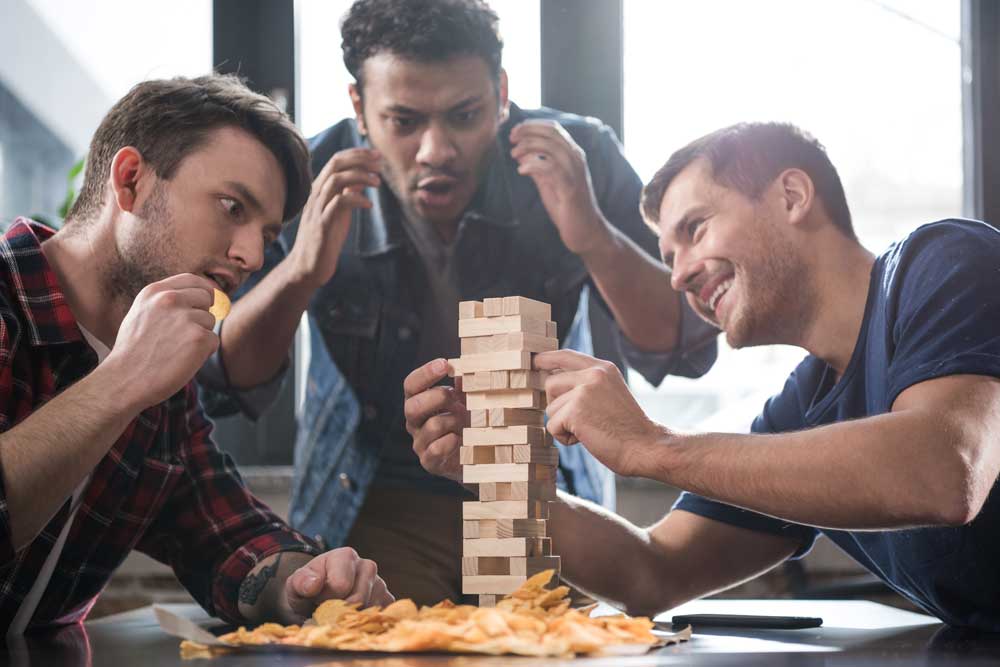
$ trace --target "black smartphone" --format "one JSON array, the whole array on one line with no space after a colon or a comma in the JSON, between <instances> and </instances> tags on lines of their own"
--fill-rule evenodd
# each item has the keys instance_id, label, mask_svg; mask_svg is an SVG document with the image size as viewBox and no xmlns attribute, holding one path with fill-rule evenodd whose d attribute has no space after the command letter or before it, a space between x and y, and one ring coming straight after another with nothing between
<instances>
[{"instance_id":1,"label":"black smartphone","mask_svg":"<svg viewBox=\"0 0 1000 667\"><path fill-rule=\"evenodd\" d=\"M810 617L747 615L714 614L692 614L673 616L671 620L675 628L689 625L696 630L699 626L706 627L726 627L768 629L801 629L819 627L823 622L822 618Z\"/></svg>"}]
</instances>

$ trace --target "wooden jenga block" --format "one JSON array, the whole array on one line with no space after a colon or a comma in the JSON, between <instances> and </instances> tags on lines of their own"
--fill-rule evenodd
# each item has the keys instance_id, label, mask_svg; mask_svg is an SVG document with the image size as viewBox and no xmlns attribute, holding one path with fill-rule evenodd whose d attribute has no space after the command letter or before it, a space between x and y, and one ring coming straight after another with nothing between
<instances>
[{"instance_id":1,"label":"wooden jenga block","mask_svg":"<svg viewBox=\"0 0 1000 667\"><path fill-rule=\"evenodd\" d=\"M464 539L487 538L534 537L546 537L546 527L547 521L538 519L505 519L492 519L473 521L463 521L463 535Z\"/></svg>"},{"instance_id":2,"label":"wooden jenga block","mask_svg":"<svg viewBox=\"0 0 1000 667\"><path fill-rule=\"evenodd\" d=\"M554 466L539 465L531 463L527 464L501 463L492 463L488 464L465 464L463 468L463 483L538 481L554 480L556 475ZM474 451L481 448L468 448Z\"/></svg>"},{"instance_id":3,"label":"wooden jenga block","mask_svg":"<svg viewBox=\"0 0 1000 667\"><path fill-rule=\"evenodd\" d=\"M472 539L480 537L480 521L463 521L463 539Z\"/></svg>"},{"instance_id":4,"label":"wooden jenga block","mask_svg":"<svg viewBox=\"0 0 1000 667\"><path fill-rule=\"evenodd\" d=\"M501 316L499 317L492 317L465 319L459 320L459 337L462 338L521 332L533 334L550 338L555 336L547 334L550 324L554 327L555 323L521 316Z\"/></svg>"},{"instance_id":5,"label":"wooden jenga block","mask_svg":"<svg viewBox=\"0 0 1000 667\"><path fill-rule=\"evenodd\" d=\"M463 520L495 519L500 518L523 518L548 519L548 504L537 500L509 500L488 502L476 501L469 501L463 502Z\"/></svg>"},{"instance_id":6,"label":"wooden jenga block","mask_svg":"<svg viewBox=\"0 0 1000 667\"><path fill-rule=\"evenodd\" d=\"M559 344L557 338L541 336L534 334L519 332L466 338L461 338L461 354L481 354L512 350L523 350L531 352L543 352L557 350Z\"/></svg>"},{"instance_id":7,"label":"wooden jenga block","mask_svg":"<svg viewBox=\"0 0 1000 667\"><path fill-rule=\"evenodd\" d=\"M469 576L498 575L512 575L531 576L547 569L555 569L557 576L560 570L560 558L556 556L512 557L486 557L464 556L462 560L462 577Z\"/></svg>"},{"instance_id":8,"label":"wooden jenga block","mask_svg":"<svg viewBox=\"0 0 1000 667\"><path fill-rule=\"evenodd\" d=\"M471 428L484 428L489 426L489 410L471 410L469 413L469 424Z\"/></svg>"},{"instance_id":9,"label":"wooden jenga block","mask_svg":"<svg viewBox=\"0 0 1000 667\"><path fill-rule=\"evenodd\" d=\"M551 437L543 428L535 426L513 426L511 427L485 428L469 428L463 429L463 446L469 447L480 446L513 445L519 445L523 444L539 446L551 443Z\"/></svg>"},{"instance_id":10,"label":"wooden jenga block","mask_svg":"<svg viewBox=\"0 0 1000 667\"><path fill-rule=\"evenodd\" d=\"M491 371L481 371L479 372L462 374L462 391L467 392L488 391L492 389Z\"/></svg>"},{"instance_id":11,"label":"wooden jenga block","mask_svg":"<svg viewBox=\"0 0 1000 667\"><path fill-rule=\"evenodd\" d=\"M490 538L468 539L463 540L463 556L488 556L493 557L514 556L525 557L550 555L551 550L550 539L546 538Z\"/></svg>"},{"instance_id":12,"label":"wooden jenga block","mask_svg":"<svg viewBox=\"0 0 1000 667\"><path fill-rule=\"evenodd\" d=\"M505 351L488 354L468 355L455 359L449 359L449 375L453 377L457 375L461 375L483 371L489 371L519 369L531 369L531 353L524 351Z\"/></svg>"},{"instance_id":13,"label":"wooden jenga block","mask_svg":"<svg viewBox=\"0 0 1000 667\"><path fill-rule=\"evenodd\" d=\"M519 464L528 463L539 464L545 466L557 466L559 458L557 447L533 447L529 445L518 445L516 446L511 446L513 462Z\"/></svg>"},{"instance_id":14,"label":"wooden jenga block","mask_svg":"<svg viewBox=\"0 0 1000 667\"><path fill-rule=\"evenodd\" d=\"M495 370L490 372L491 382L491 390L503 390L509 388L509 370Z\"/></svg>"},{"instance_id":15,"label":"wooden jenga block","mask_svg":"<svg viewBox=\"0 0 1000 667\"><path fill-rule=\"evenodd\" d=\"M514 463L514 446L510 445L504 445L500 446L492 447L493 455L493 463L501 464L502 463ZM473 448L476 449L490 449L488 448Z\"/></svg>"},{"instance_id":16,"label":"wooden jenga block","mask_svg":"<svg viewBox=\"0 0 1000 667\"><path fill-rule=\"evenodd\" d=\"M486 317L495 317L503 315L503 298L486 298L484 301L484 313Z\"/></svg>"},{"instance_id":17,"label":"wooden jenga block","mask_svg":"<svg viewBox=\"0 0 1000 667\"><path fill-rule=\"evenodd\" d=\"M551 308L550 304L519 296L503 297L503 315L522 315L538 319L551 320Z\"/></svg>"},{"instance_id":18,"label":"wooden jenga block","mask_svg":"<svg viewBox=\"0 0 1000 667\"><path fill-rule=\"evenodd\" d=\"M551 338L557 338L557 327L556 323L552 321L547 321L545 329L545 336Z\"/></svg>"},{"instance_id":19,"label":"wooden jenga block","mask_svg":"<svg viewBox=\"0 0 1000 667\"><path fill-rule=\"evenodd\" d=\"M485 316L483 303L478 301L466 301L459 303L459 318L464 319L481 318Z\"/></svg>"},{"instance_id":20,"label":"wooden jenga block","mask_svg":"<svg viewBox=\"0 0 1000 667\"><path fill-rule=\"evenodd\" d=\"M479 594L478 597L478 606L482 608L492 608L496 606L497 598L499 596L492 594Z\"/></svg>"},{"instance_id":21,"label":"wooden jenga block","mask_svg":"<svg viewBox=\"0 0 1000 667\"><path fill-rule=\"evenodd\" d=\"M535 500L548 501L555 500L557 496L555 479L533 482L515 482L495 483L491 491L492 499L496 501L514 501ZM480 487L487 486L483 483Z\"/></svg>"},{"instance_id":22,"label":"wooden jenga block","mask_svg":"<svg viewBox=\"0 0 1000 667\"><path fill-rule=\"evenodd\" d=\"M461 447L459 451L460 455L460 464L464 466L477 466L487 464L493 464L495 461L493 448L485 447ZM513 453L510 457L513 458Z\"/></svg>"},{"instance_id":23,"label":"wooden jenga block","mask_svg":"<svg viewBox=\"0 0 1000 667\"><path fill-rule=\"evenodd\" d=\"M462 594L486 594L505 595L514 592L526 581L527 577L523 575L509 575L503 576L488 575L484 576L467 576L462 578Z\"/></svg>"},{"instance_id":24,"label":"wooden jenga block","mask_svg":"<svg viewBox=\"0 0 1000 667\"><path fill-rule=\"evenodd\" d=\"M497 495L497 483L480 483L478 486L478 497L481 502L489 502L498 500Z\"/></svg>"},{"instance_id":25,"label":"wooden jenga block","mask_svg":"<svg viewBox=\"0 0 1000 667\"><path fill-rule=\"evenodd\" d=\"M521 425L544 426L544 412L538 410L519 408L493 408L489 410L488 422L490 426L516 426Z\"/></svg>"},{"instance_id":26,"label":"wooden jenga block","mask_svg":"<svg viewBox=\"0 0 1000 667\"><path fill-rule=\"evenodd\" d=\"M527 389L540 390L544 391L545 387L545 381L548 377L548 373L544 371L512 370L509 374L509 389ZM475 391L470 389L466 391Z\"/></svg>"},{"instance_id":27,"label":"wooden jenga block","mask_svg":"<svg viewBox=\"0 0 1000 667\"><path fill-rule=\"evenodd\" d=\"M531 389L495 391L485 392L466 392L466 409L519 408L544 409L547 404L545 392Z\"/></svg>"}]
</instances>

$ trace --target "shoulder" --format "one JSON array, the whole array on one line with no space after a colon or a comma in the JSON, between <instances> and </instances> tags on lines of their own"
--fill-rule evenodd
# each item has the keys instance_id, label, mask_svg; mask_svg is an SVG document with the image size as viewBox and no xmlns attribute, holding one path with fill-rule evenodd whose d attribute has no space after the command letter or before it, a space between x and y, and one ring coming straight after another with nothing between
<instances>
[{"instance_id":1,"label":"shoulder","mask_svg":"<svg viewBox=\"0 0 1000 667\"><path fill-rule=\"evenodd\" d=\"M363 142L355 121L352 117L342 120L309 139L308 143L312 157L313 173L317 173L334 154L345 149L361 146Z\"/></svg>"},{"instance_id":2,"label":"shoulder","mask_svg":"<svg viewBox=\"0 0 1000 667\"><path fill-rule=\"evenodd\" d=\"M882 255L887 279L891 279L918 269L936 274L980 268L984 265L996 267L1000 266L1000 230L980 221L956 218L937 221L919 227L902 240L894 244Z\"/></svg>"}]
</instances>

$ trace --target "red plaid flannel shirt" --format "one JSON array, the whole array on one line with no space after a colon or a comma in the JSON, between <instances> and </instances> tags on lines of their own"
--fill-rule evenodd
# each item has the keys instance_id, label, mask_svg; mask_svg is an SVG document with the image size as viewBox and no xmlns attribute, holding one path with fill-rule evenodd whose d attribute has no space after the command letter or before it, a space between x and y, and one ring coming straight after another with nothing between
<instances>
[{"instance_id":1,"label":"red plaid flannel shirt","mask_svg":"<svg viewBox=\"0 0 1000 667\"><path fill-rule=\"evenodd\" d=\"M171 566L182 584L208 612L232 622L241 622L237 607L238 587L247 573L263 558L280 551L318 552L316 544L294 531L247 491L229 456L219 451L210 437L212 427L199 406L194 382L163 403L149 408L132 421L93 472L63 550L29 627L82 621L109 578L133 548ZM55 232L26 219L18 219L0 241L0 432L6 431L96 367L96 355L83 339L54 274L41 251L40 243ZM69 499L31 544L16 553L12 544L4 478L0 473L0 631L5 633L68 518Z\"/></svg>"}]
</instances>

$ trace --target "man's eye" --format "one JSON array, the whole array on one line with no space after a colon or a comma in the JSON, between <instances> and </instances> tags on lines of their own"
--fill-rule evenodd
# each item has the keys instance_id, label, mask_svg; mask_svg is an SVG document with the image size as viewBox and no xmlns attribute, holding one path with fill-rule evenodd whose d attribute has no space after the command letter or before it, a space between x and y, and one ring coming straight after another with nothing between
<instances>
[{"instance_id":1,"label":"man's eye","mask_svg":"<svg viewBox=\"0 0 1000 667\"><path fill-rule=\"evenodd\" d=\"M467 111L461 111L454 114L455 121L460 124L468 124L474 122L478 116L478 110L469 110Z\"/></svg>"},{"instance_id":2,"label":"man's eye","mask_svg":"<svg viewBox=\"0 0 1000 667\"><path fill-rule=\"evenodd\" d=\"M394 116L390 118L390 122L395 128L400 129L408 129L412 128L415 124L415 119L407 117Z\"/></svg>"},{"instance_id":3,"label":"man's eye","mask_svg":"<svg viewBox=\"0 0 1000 667\"><path fill-rule=\"evenodd\" d=\"M694 240L699 230L703 227L704 219L695 219L688 224L687 229L688 235L690 239Z\"/></svg>"},{"instance_id":4,"label":"man's eye","mask_svg":"<svg viewBox=\"0 0 1000 667\"><path fill-rule=\"evenodd\" d=\"M232 198L224 197L219 200L227 214L234 217L238 217L242 210L241 204Z\"/></svg>"}]
</instances>

